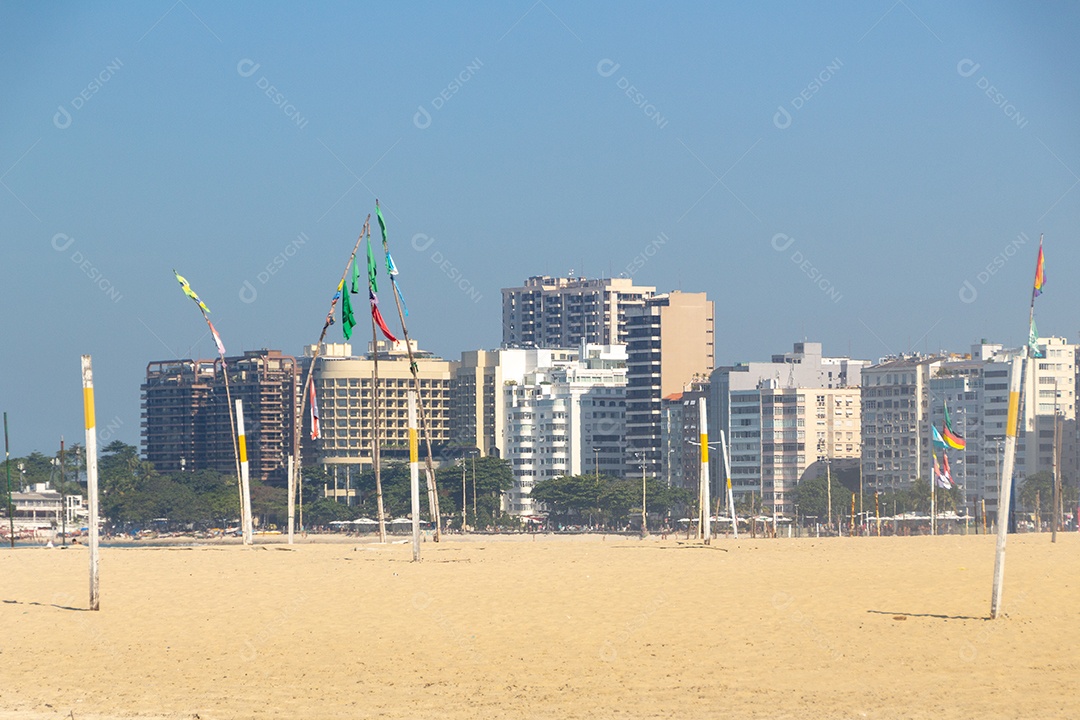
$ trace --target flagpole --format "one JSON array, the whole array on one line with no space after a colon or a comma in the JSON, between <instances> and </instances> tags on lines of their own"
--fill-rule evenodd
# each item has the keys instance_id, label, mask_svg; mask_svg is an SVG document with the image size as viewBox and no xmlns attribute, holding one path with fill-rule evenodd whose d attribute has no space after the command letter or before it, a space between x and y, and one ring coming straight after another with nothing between
<instances>
[{"instance_id":1,"label":"flagpole","mask_svg":"<svg viewBox=\"0 0 1080 720\"><path fill-rule=\"evenodd\" d=\"M99 579L99 539L98 516L99 508L97 432L96 427L92 364L91 355L81 355L81 365L84 406L85 445L87 460L87 485L89 518L88 523L90 560L89 575L90 586L89 599L89 610L99 611L100 590Z\"/></svg>"},{"instance_id":2,"label":"flagpole","mask_svg":"<svg viewBox=\"0 0 1080 720\"><path fill-rule=\"evenodd\" d=\"M426 473L429 514L435 526L434 542L439 542L441 538L441 515L438 501L437 482L433 466L433 455L431 441L431 434L424 402L422 400L418 375L418 367L415 361L410 341L399 290L396 281L395 273L388 270L392 267L384 224L378 199L376 199L377 215L379 219L383 237L384 253L387 259L388 271L392 286L395 303L402 329L402 333L408 355L414 388L417 396L420 424L424 437L426 449Z\"/></svg>"},{"instance_id":3,"label":"flagpole","mask_svg":"<svg viewBox=\"0 0 1080 720\"><path fill-rule=\"evenodd\" d=\"M225 360L224 347L207 314L207 307L186 281L173 268L173 271L185 294L197 303L201 314L211 333L221 362L229 416L230 437L234 453L234 465L238 486L238 492L240 503L240 520L241 528L245 527L243 482L241 476L241 464L238 443L236 433L236 423L234 414L229 381L227 364ZM245 544L252 544L248 541L245 535Z\"/></svg>"},{"instance_id":4,"label":"flagpole","mask_svg":"<svg viewBox=\"0 0 1080 720\"><path fill-rule=\"evenodd\" d=\"M7 411L3 413L4 428L5 450L5 464L6 468L8 497L7 498L7 508L9 520L9 538L12 550L15 545L14 522L14 516L12 500L12 490L10 468L10 455L8 435L8 430Z\"/></svg>"},{"instance_id":5,"label":"flagpole","mask_svg":"<svg viewBox=\"0 0 1080 720\"><path fill-rule=\"evenodd\" d=\"M1005 457L999 487L997 542L991 608L991 619L996 619L1001 613L1001 600L1004 575L1005 551L1011 507L1016 443L1022 417L1020 400L1022 383L1025 396L1032 391L1028 386L1028 368L1033 356L1033 338L1031 332L1034 320L1034 301L1044 281L1042 274L1044 269L1043 246L1043 234L1040 234L1040 242L1029 312L1029 338L1022 356L1011 360L1009 404L1006 426Z\"/></svg>"},{"instance_id":6,"label":"flagpole","mask_svg":"<svg viewBox=\"0 0 1080 720\"><path fill-rule=\"evenodd\" d=\"M294 472L296 473L295 486L301 496L300 507L300 523L302 528L303 524L302 505L302 459L300 451L300 441L303 425L303 414L307 397L312 379L313 370L328 329L333 322L333 314L340 294L335 294L331 301L329 310L324 321L324 325L317 342L314 347L312 356L300 395L300 400L294 417L293 444ZM357 251L368 229L370 220L370 214L368 214L342 275L339 285L343 293L347 291L344 284L355 257ZM295 498L289 498L289 510L292 511L295 505Z\"/></svg>"},{"instance_id":7,"label":"flagpole","mask_svg":"<svg viewBox=\"0 0 1080 720\"><path fill-rule=\"evenodd\" d=\"M726 489L726 501L729 507L734 539L738 540L737 514L733 497L733 489L731 480L730 461L730 455L727 447L726 438L724 430L720 430L721 453L724 465L724 474Z\"/></svg>"},{"instance_id":8,"label":"flagpole","mask_svg":"<svg viewBox=\"0 0 1080 720\"><path fill-rule=\"evenodd\" d=\"M225 384L227 400L227 405L229 409L230 435L233 444L234 456L240 503L240 512L241 528L247 528L252 520L245 515L244 488L244 483L242 475L240 452L236 432L236 419L234 414L228 375L228 368L223 354L219 352ZM253 538L247 533L242 533L244 538L244 544L249 545L253 544Z\"/></svg>"},{"instance_id":9,"label":"flagpole","mask_svg":"<svg viewBox=\"0 0 1080 720\"><path fill-rule=\"evenodd\" d=\"M1011 493L1007 491L1013 474L1017 436L1020 418L1019 395L1024 362L1021 358L1014 358L1010 363L1010 381L1004 460L1003 466L999 481L999 490L996 551L992 593L991 619L996 619L1001 612L1001 599L1004 576L1005 554L1011 498Z\"/></svg>"},{"instance_id":10,"label":"flagpole","mask_svg":"<svg viewBox=\"0 0 1080 720\"><path fill-rule=\"evenodd\" d=\"M932 466L931 469L931 473L930 484L931 488L930 499L930 528L931 536L936 535L936 488L937 480ZM931 446L932 444L932 436L931 438ZM945 452L943 449L943 456Z\"/></svg>"}]
</instances>

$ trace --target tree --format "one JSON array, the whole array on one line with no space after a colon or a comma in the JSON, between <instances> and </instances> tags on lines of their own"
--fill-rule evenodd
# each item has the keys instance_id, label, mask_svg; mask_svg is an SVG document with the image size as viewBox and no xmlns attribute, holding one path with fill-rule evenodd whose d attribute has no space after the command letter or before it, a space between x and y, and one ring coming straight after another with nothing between
<instances>
[{"instance_id":1,"label":"tree","mask_svg":"<svg viewBox=\"0 0 1080 720\"><path fill-rule=\"evenodd\" d=\"M596 513L595 521L601 514L601 496L605 490L615 479L607 475L582 475L564 476L566 475L539 481L533 487L531 493L532 499L546 506L550 518L560 522L579 524L588 519L591 514Z\"/></svg>"},{"instance_id":2,"label":"tree","mask_svg":"<svg viewBox=\"0 0 1080 720\"><path fill-rule=\"evenodd\" d=\"M326 526L332 521L352 520L355 514L354 509L347 506L330 498L320 498L305 507L305 523L314 526Z\"/></svg>"},{"instance_id":3,"label":"tree","mask_svg":"<svg viewBox=\"0 0 1080 720\"><path fill-rule=\"evenodd\" d=\"M640 477L630 476L622 478L606 475L587 474L552 478L536 483L531 492L532 498L546 506L551 519L566 524L583 524L591 520L593 524L623 526L640 517L642 499L642 482ZM683 488L670 488L656 478L649 478L645 485L646 509L650 515L666 515L672 508L685 505L691 501L690 492Z\"/></svg>"},{"instance_id":4,"label":"tree","mask_svg":"<svg viewBox=\"0 0 1080 720\"><path fill-rule=\"evenodd\" d=\"M1018 491L1018 497L1021 507L1027 511L1034 512L1036 508L1036 497L1038 497L1038 503L1044 511L1052 509L1054 481L1052 473L1048 471L1041 471L1025 478ZM1063 503L1066 508L1075 507L1077 503L1077 488L1075 484L1068 482L1062 477L1061 482L1061 491Z\"/></svg>"},{"instance_id":5,"label":"tree","mask_svg":"<svg viewBox=\"0 0 1080 720\"><path fill-rule=\"evenodd\" d=\"M440 490L440 511L443 516L461 517L462 494L461 489L463 468L465 473L465 500L467 504L467 516L472 517L474 505L478 517L472 518L469 524L475 527L480 526L496 525L500 514L502 494L512 488L514 483L514 472L508 460L488 456L459 459L454 465L443 468L437 472L437 483ZM423 469L421 480L423 484Z\"/></svg>"},{"instance_id":6,"label":"tree","mask_svg":"<svg viewBox=\"0 0 1080 720\"><path fill-rule=\"evenodd\" d=\"M809 516L817 517L820 522L825 522L828 516L828 499L830 492L828 485L829 480L827 476L823 475L817 477L804 480L797 485L792 495L792 502L798 506L800 516L805 517ZM832 479L831 495L832 501L832 514L834 522L838 519L850 515L850 501L852 491L857 492L840 481L835 475Z\"/></svg>"}]
</instances>

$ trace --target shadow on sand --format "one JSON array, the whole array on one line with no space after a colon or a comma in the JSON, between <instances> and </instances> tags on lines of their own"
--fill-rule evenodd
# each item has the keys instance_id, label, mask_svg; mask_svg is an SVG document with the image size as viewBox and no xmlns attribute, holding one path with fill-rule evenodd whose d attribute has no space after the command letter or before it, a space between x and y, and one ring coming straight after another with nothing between
<instances>
[{"instance_id":1,"label":"shadow on sand","mask_svg":"<svg viewBox=\"0 0 1080 720\"><path fill-rule=\"evenodd\" d=\"M958 616L941 614L925 613L910 613L875 610L867 610L868 613L892 616L896 619L905 619L909 617L918 618L930 618L948 620L977 620L986 621L990 620L989 616Z\"/></svg>"}]
</instances>

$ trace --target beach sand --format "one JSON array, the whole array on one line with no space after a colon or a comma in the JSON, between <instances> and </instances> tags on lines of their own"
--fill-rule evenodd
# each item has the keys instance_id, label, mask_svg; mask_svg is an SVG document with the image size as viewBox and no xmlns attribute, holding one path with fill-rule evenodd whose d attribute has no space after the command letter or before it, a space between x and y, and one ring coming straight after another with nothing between
<instances>
[{"instance_id":1,"label":"beach sand","mask_svg":"<svg viewBox=\"0 0 1080 720\"><path fill-rule=\"evenodd\" d=\"M419 718L1067 718L1080 713L1080 537L1072 532L1051 545L1049 534L1009 536L1003 619L988 621L995 538L986 536L748 540L717 539L709 548L684 541L601 536L446 539L422 544L422 563L412 563L410 546L350 542L238 547L104 548L101 553L101 611L88 612L87 548L0 550L0 718Z\"/></svg>"}]
</instances>

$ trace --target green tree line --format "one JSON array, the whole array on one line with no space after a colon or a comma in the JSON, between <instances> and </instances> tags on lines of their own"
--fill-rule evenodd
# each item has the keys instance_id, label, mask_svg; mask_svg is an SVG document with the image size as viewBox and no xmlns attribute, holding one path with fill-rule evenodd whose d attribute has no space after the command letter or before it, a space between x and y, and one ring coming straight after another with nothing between
<instances>
[{"instance_id":1,"label":"green tree line","mask_svg":"<svg viewBox=\"0 0 1080 720\"><path fill-rule=\"evenodd\" d=\"M534 500L545 504L551 521L562 524L587 525L617 528L630 524L632 515L639 524L643 492L641 478L625 478L601 474L561 476L536 482L530 494ZM654 478L646 481L644 496L648 515L666 515L676 508L688 506L693 498L691 492L682 488L671 488Z\"/></svg>"}]
</instances>

